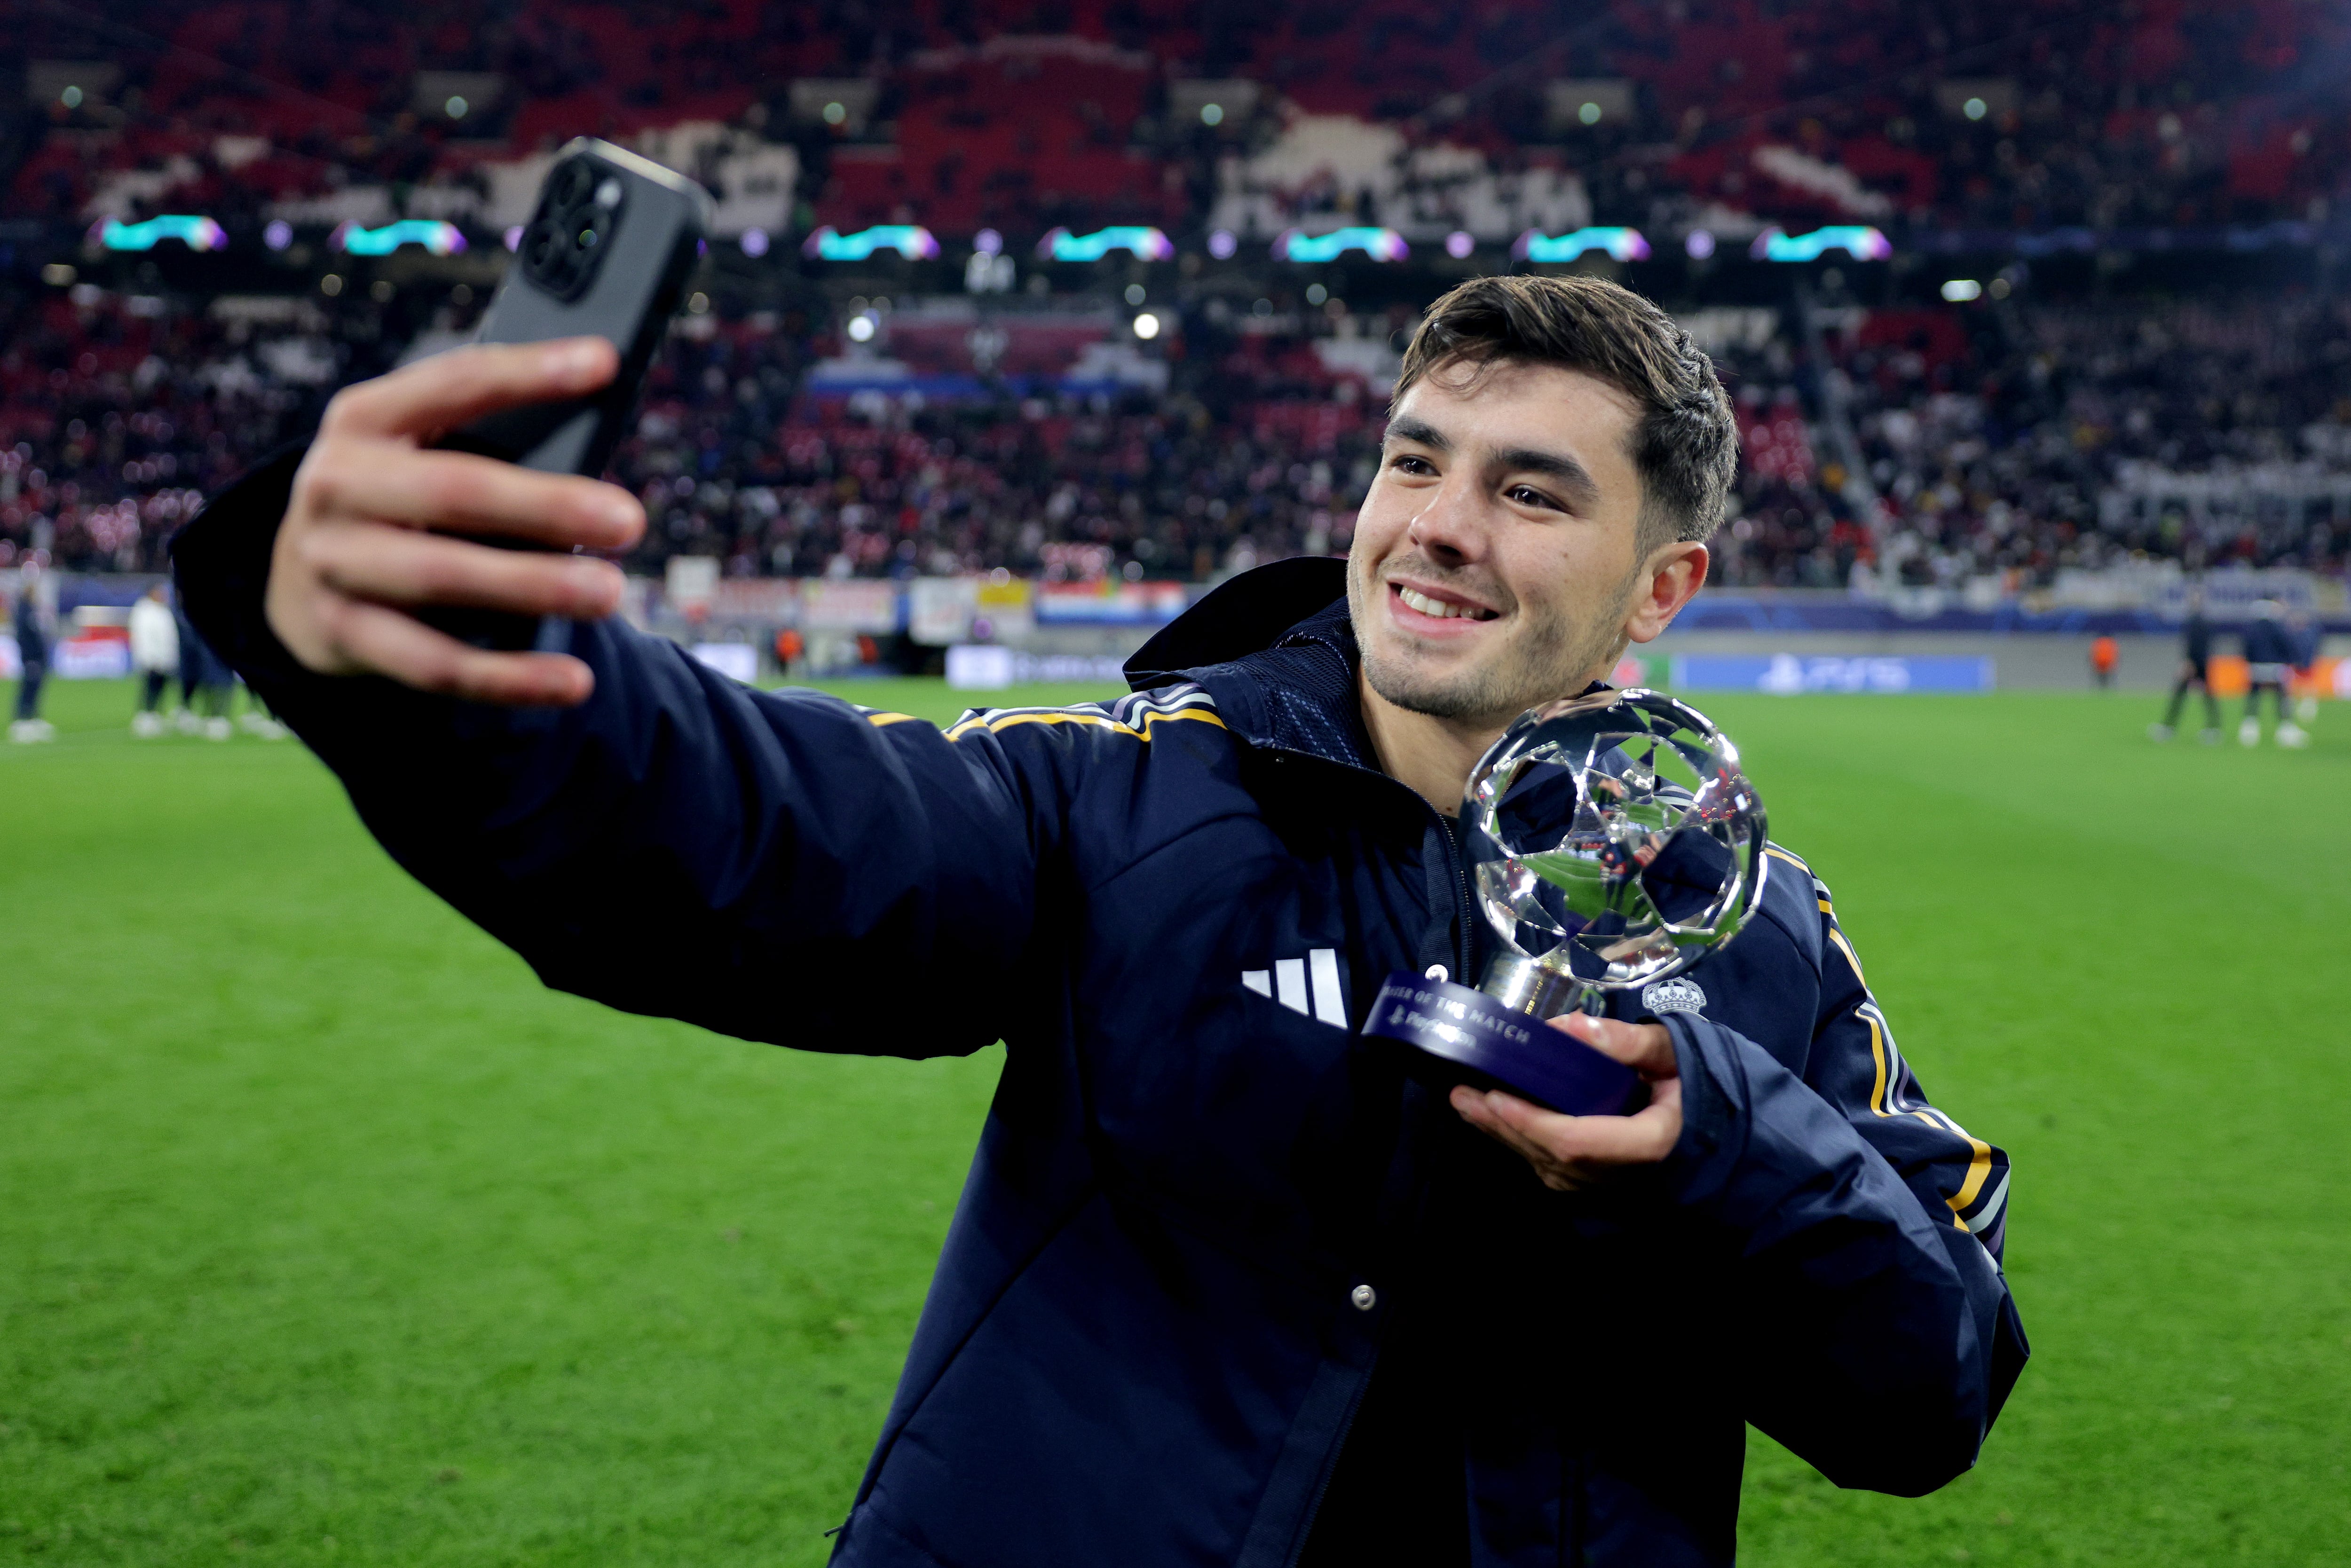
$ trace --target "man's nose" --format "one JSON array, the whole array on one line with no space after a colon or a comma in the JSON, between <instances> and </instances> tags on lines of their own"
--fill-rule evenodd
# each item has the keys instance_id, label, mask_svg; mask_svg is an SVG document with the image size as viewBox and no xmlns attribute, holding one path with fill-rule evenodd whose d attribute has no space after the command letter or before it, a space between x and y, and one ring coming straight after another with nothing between
<instances>
[{"instance_id":1,"label":"man's nose","mask_svg":"<svg viewBox=\"0 0 2351 1568\"><path fill-rule=\"evenodd\" d=\"M1466 565L1481 558L1485 546L1485 527L1474 486L1449 477L1425 508L1413 517L1409 531L1412 543L1433 562L1447 566Z\"/></svg>"}]
</instances>

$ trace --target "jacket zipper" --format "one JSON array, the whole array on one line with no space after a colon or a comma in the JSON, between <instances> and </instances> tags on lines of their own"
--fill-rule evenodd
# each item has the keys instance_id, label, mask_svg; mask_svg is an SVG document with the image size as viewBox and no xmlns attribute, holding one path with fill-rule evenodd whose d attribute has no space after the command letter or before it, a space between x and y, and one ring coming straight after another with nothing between
<instances>
[{"instance_id":1,"label":"jacket zipper","mask_svg":"<svg viewBox=\"0 0 2351 1568\"><path fill-rule=\"evenodd\" d=\"M1439 825L1445 839L1457 907L1453 947L1456 960L1452 981L1474 987L1476 980L1468 974L1474 954L1470 923L1476 910L1468 871L1462 860L1462 845L1456 821L1435 808L1422 797L1389 776L1352 763L1290 747L1267 746L1260 748L1271 755L1291 757L1367 775L1407 794Z\"/></svg>"},{"instance_id":2,"label":"jacket zipper","mask_svg":"<svg viewBox=\"0 0 2351 1568\"><path fill-rule=\"evenodd\" d=\"M1470 922L1475 909L1468 872L1462 857L1462 847L1456 821L1430 807L1430 810L1442 827L1447 843L1457 903L1455 946L1458 965L1452 977L1455 983L1475 987L1476 979L1468 973L1472 952Z\"/></svg>"},{"instance_id":3,"label":"jacket zipper","mask_svg":"<svg viewBox=\"0 0 2351 1568\"><path fill-rule=\"evenodd\" d=\"M1413 792L1413 798L1438 824L1444 836L1456 901L1454 949L1456 965L1453 980L1463 985L1474 984L1466 976L1472 956L1469 922L1475 910L1457 822L1426 802L1425 799ZM1379 1355L1376 1346L1363 1380L1352 1394L1326 1468L1319 1477L1292 1548L1285 1560L1285 1568L1293 1568L1311 1539L1324 1499L1344 1454L1346 1442L1377 1366ZM1369 773L1373 771L1292 747L1269 746L1268 751ZM1407 788L1384 774L1372 774L1397 789Z\"/></svg>"},{"instance_id":4,"label":"jacket zipper","mask_svg":"<svg viewBox=\"0 0 2351 1568\"><path fill-rule=\"evenodd\" d=\"M1376 1346L1364 1378L1352 1394L1334 1444L1310 1500L1309 1507L1284 1563L1284 1568L1293 1568L1304 1552L1319 1520L1320 1510L1339 1467L1343 1460L1347 1440L1377 1366L1379 1354Z\"/></svg>"}]
</instances>

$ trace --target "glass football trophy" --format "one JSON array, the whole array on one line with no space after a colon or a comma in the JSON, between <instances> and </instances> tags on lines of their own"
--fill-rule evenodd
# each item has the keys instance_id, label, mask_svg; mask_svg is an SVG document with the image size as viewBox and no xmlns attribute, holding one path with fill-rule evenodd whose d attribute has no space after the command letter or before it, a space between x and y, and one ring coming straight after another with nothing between
<instances>
[{"instance_id":1,"label":"glass football trophy","mask_svg":"<svg viewBox=\"0 0 2351 1568\"><path fill-rule=\"evenodd\" d=\"M1639 1080L1632 1070L1542 1021L1572 1009L1600 1013L1611 993L1650 987L1686 971L1739 933L1766 878L1766 814L1729 739L1694 708L1657 692L1608 691L1552 703L1525 712L1472 768L1459 821L1471 894L1498 939L1479 988L1397 971L1387 977L1362 1032L1401 1040L1449 1065L1450 1076L1500 1088L1573 1115L1622 1113Z\"/></svg>"}]
</instances>

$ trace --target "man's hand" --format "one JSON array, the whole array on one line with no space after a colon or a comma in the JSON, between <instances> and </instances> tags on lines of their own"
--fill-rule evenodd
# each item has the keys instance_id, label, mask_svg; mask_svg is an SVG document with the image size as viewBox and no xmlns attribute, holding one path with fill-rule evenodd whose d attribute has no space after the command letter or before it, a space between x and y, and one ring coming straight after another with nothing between
<instances>
[{"instance_id":1,"label":"man's hand","mask_svg":"<svg viewBox=\"0 0 2351 1568\"><path fill-rule=\"evenodd\" d=\"M1635 1070L1649 1083L1650 1103L1633 1115L1571 1116L1546 1111L1507 1092L1456 1086L1449 1102L1467 1122L1524 1156L1545 1186L1561 1192L1587 1186L1619 1169L1662 1161L1675 1147L1682 1128L1681 1089L1673 1041L1664 1026L1603 1019L1578 1013L1552 1019L1549 1024Z\"/></svg>"},{"instance_id":2,"label":"man's hand","mask_svg":"<svg viewBox=\"0 0 2351 1568\"><path fill-rule=\"evenodd\" d=\"M325 674L380 674L417 688L476 701L515 706L573 706L586 699L594 682L586 664L567 655L475 650L424 624L407 612L431 605L484 608L528 616L605 617L618 607L624 579L611 562L565 554L498 549L447 534L495 535L557 548L624 549L643 535L645 517L638 501L620 487L580 476L541 474L478 455L425 449L437 434L508 406L580 395L610 382L618 366L614 349L600 338L526 345L484 345L455 350L340 392L329 403L318 435L297 473L274 552L264 607L270 629L305 667Z\"/></svg>"}]
</instances>

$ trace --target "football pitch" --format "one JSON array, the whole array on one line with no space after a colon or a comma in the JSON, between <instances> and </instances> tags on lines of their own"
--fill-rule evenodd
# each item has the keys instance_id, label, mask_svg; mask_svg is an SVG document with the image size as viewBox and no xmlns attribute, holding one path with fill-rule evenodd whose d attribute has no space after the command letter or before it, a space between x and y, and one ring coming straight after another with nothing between
<instances>
[{"instance_id":1,"label":"football pitch","mask_svg":"<svg viewBox=\"0 0 2351 1568\"><path fill-rule=\"evenodd\" d=\"M298 742L130 737L126 685L54 685L55 744L0 748L0 1561L57 1564L818 1564L874 1438L1001 1060L845 1061L740 1042L559 997L391 865ZM2036 1354L1975 1472L1919 1501L1841 1492L1767 1440L1754 1438L1742 1514L1742 1562L1770 1568L1936 1564L2318 1564L2351 1558L2351 707L2329 706L2306 752L2147 742L2153 703L2135 696L1698 698L1741 743L1782 841L1823 875L1906 1052L1938 1104L2014 1156L2008 1266ZM963 705L935 681L844 687L856 699L944 720ZM1101 692L1008 693L1007 702L1069 701Z\"/></svg>"}]
</instances>

